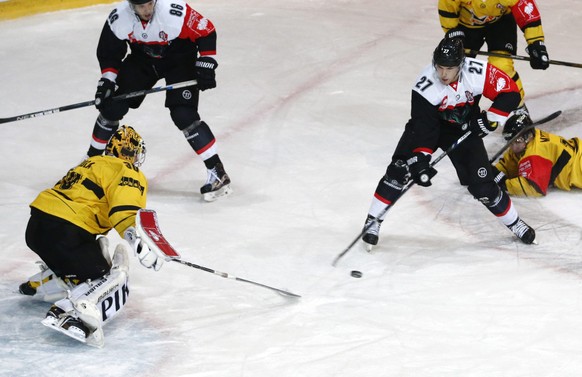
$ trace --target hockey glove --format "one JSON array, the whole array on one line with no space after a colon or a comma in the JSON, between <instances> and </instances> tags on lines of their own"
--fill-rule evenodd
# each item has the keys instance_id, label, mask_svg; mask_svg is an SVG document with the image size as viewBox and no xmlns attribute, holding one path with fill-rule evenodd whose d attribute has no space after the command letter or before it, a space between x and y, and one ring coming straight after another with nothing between
<instances>
[{"instance_id":1,"label":"hockey glove","mask_svg":"<svg viewBox=\"0 0 582 377\"><path fill-rule=\"evenodd\" d=\"M218 65L215 59L210 57L204 56L199 58L196 62L196 73L197 85L199 90L203 91L209 89L215 88L216 86L215 71Z\"/></svg>"},{"instance_id":2,"label":"hockey glove","mask_svg":"<svg viewBox=\"0 0 582 377\"><path fill-rule=\"evenodd\" d=\"M464 45L465 39L465 33L462 29L458 28L453 28L448 31L447 31L445 35L445 39L450 39L459 38L463 43Z\"/></svg>"},{"instance_id":3,"label":"hockey glove","mask_svg":"<svg viewBox=\"0 0 582 377\"><path fill-rule=\"evenodd\" d=\"M109 99L113 95L116 86L115 82L105 78L101 78L98 83L97 88L95 95L95 105L98 110L101 110L102 107L107 99Z\"/></svg>"},{"instance_id":4,"label":"hockey glove","mask_svg":"<svg viewBox=\"0 0 582 377\"><path fill-rule=\"evenodd\" d=\"M164 262L163 258L159 257L154 251L150 249L148 245L138 236L135 227L129 227L124 234L124 239L127 241L134 251L134 253L137 257L142 265L147 268L152 268L156 271L159 271Z\"/></svg>"},{"instance_id":5,"label":"hockey glove","mask_svg":"<svg viewBox=\"0 0 582 377\"><path fill-rule=\"evenodd\" d=\"M507 191L507 190L506 184L507 176L496 167L492 165L492 171L494 176L494 180L502 190Z\"/></svg>"},{"instance_id":6,"label":"hockey glove","mask_svg":"<svg viewBox=\"0 0 582 377\"><path fill-rule=\"evenodd\" d=\"M526 51L530 56L530 66L534 69L539 69L546 70L549 66L549 58L544 42L540 41L535 41L527 47Z\"/></svg>"},{"instance_id":7,"label":"hockey glove","mask_svg":"<svg viewBox=\"0 0 582 377\"><path fill-rule=\"evenodd\" d=\"M430 166L429 162L432 156L421 153L415 153L413 157L407 160L407 161L413 181L421 186L426 187L431 186L431 180L437 173L436 169Z\"/></svg>"},{"instance_id":8,"label":"hockey glove","mask_svg":"<svg viewBox=\"0 0 582 377\"><path fill-rule=\"evenodd\" d=\"M476 115L467 123L462 126L463 131L471 130L475 134L482 138L492 132L496 130L498 126L498 122L488 122L487 115L486 111L482 111L482 112Z\"/></svg>"}]
</instances>

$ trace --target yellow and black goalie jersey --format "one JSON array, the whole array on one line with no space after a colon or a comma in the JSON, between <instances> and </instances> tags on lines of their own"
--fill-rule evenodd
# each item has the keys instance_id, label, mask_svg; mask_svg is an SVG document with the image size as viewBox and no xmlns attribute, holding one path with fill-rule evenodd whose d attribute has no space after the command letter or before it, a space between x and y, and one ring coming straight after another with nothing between
<instances>
[{"instance_id":1,"label":"yellow and black goalie jersey","mask_svg":"<svg viewBox=\"0 0 582 377\"><path fill-rule=\"evenodd\" d=\"M30 206L48 214L61 218L82 228L93 234L105 234L114 227L121 236L129 226L135 226L135 217L138 210L146 207L147 180L142 172L131 164L113 156L96 156L87 159L69 171L54 187L41 192Z\"/></svg>"},{"instance_id":2,"label":"yellow and black goalie jersey","mask_svg":"<svg viewBox=\"0 0 582 377\"><path fill-rule=\"evenodd\" d=\"M573 187L582 188L582 152L579 138L566 139L560 136L536 129L534 137L527 145L523 155L517 156L510 148L495 166L507 176L506 184L507 190L511 195L530 196L546 196L549 186L568 191Z\"/></svg>"}]
</instances>

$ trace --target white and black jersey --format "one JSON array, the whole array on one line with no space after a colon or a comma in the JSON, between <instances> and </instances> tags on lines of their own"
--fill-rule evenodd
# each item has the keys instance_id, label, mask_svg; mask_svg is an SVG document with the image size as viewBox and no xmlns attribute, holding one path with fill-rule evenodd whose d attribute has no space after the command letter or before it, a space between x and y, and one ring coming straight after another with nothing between
<instances>
[{"instance_id":1,"label":"white and black jersey","mask_svg":"<svg viewBox=\"0 0 582 377\"><path fill-rule=\"evenodd\" d=\"M128 1L119 4L109 15L101 34L97 50L97 55L103 76L115 81L129 45L132 54L148 59L164 59L171 60L190 59L194 61L198 55L203 56L214 56L216 52L216 32L212 22L193 9L185 2L181 0L157 0L155 4L154 15L148 22L143 21L136 15Z\"/></svg>"},{"instance_id":2,"label":"white and black jersey","mask_svg":"<svg viewBox=\"0 0 582 377\"><path fill-rule=\"evenodd\" d=\"M408 126L414 129L415 141L414 152L421 151L432 154L436 148L441 127L448 127L460 130L460 125L468 122L472 116L480 111L479 102L482 96L487 98L493 102L487 111L488 120L492 122L498 122L502 127L510 114L518 105L520 101L519 89L514 81L505 73L496 67L486 62L470 58L466 58L461 70L458 81L448 85L443 84L439 79L435 67L431 64L424 69L417 79L412 89L412 97L411 118Z\"/></svg>"}]
</instances>

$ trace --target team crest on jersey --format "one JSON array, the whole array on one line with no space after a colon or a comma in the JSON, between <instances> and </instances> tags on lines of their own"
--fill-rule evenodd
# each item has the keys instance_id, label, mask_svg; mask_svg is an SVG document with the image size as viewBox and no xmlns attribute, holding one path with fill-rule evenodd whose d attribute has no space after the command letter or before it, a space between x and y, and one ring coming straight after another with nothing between
<instances>
[{"instance_id":1,"label":"team crest on jersey","mask_svg":"<svg viewBox=\"0 0 582 377\"><path fill-rule=\"evenodd\" d=\"M490 74L491 78L490 79L490 83L494 85L496 93L497 92L502 92L510 90L510 83L504 73L500 70L493 66L491 68Z\"/></svg>"},{"instance_id":2,"label":"team crest on jersey","mask_svg":"<svg viewBox=\"0 0 582 377\"><path fill-rule=\"evenodd\" d=\"M168 40L168 34L163 31L160 31L159 33L159 37L162 41L167 42Z\"/></svg>"},{"instance_id":3,"label":"team crest on jersey","mask_svg":"<svg viewBox=\"0 0 582 377\"><path fill-rule=\"evenodd\" d=\"M519 172L518 175L519 175L526 178L528 177L530 172L531 172L531 162L528 160L524 160L526 161L520 162L519 168Z\"/></svg>"},{"instance_id":4,"label":"team crest on jersey","mask_svg":"<svg viewBox=\"0 0 582 377\"><path fill-rule=\"evenodd\" d=\"M509 89L508 81L504 78L498 78L496 82L496 90L497 92L501 92Z\"/></svg>"},{"instance_id":5,"label":"team crest on jersey","mask_svg":"<svg viewBox=\"0 0 582 377\"><path fill-rule=\"evenodd\" d=\"M182 93L183 98L187 100L190 100L192 97L192 93L188 90L184 90Z\"/></svg>"},{"instance_id":6,"label":"team crest on jersey","mask_svg":"<svg viewBox=\"0 0 582 377\"><path fill-rule=\"evenodd\" d=\"M532 17L532 13L534 12L534 6L531 2L527 2L525 7L523 9L524 13L526 14L530 17Z\"/></svg>"},{"instance_id":7,"label":"team crest on jersey","mask_svg":"<svg viewBox=\"0 0 582 377\"><path fill-rule=\"evenodd\" d=\"M200 30L205 30L207 28L208 24L208 19L204 18L203 18L199 21L197 29Z\"/></svg>"},{"instance_id":8,"label":"team crest on jersey","mask_svg":"<svg viewBox=\"0 0 582 377\"><path fill-rule=\"evenodd\" d=\"M443 111L447 109L448 96L445 96L441 102L440 106L439 107L439 111Z\"/></svg>"},{"instance_id":9,"label":"team crest on jersey","mask_svg":"<svg viewBox=\"0 0 582 377\"><path fill-rule=\"evenodd\" d=\"M467 91L465 91L465 96L467 100L468 103L473 104L474 102L474 97L472 93L473 92Z\"/></svg>"}]
</instances>

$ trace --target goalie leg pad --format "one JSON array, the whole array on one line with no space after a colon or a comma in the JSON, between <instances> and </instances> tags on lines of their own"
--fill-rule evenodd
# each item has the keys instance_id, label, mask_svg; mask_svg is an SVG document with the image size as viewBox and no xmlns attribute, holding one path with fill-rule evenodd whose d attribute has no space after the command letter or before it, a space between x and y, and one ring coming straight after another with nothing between
<instances>
[{"instance_id":1,"label":"goalie leg pad","mask_svg":"<svg viewBox=\"0 0 582 377\"><path fill-rule=\"evenodd\" d=\"M127 251L124 245L118 245L113 256L113 267L107 275L97 280L80 284L71 291L69 297L55 303L66 315L78 320L90 331L85 341L89 345L101 348L104 344L104 336L102 327L116 316L122 310L126 303L129 295L128 280L128 260ZM81 337L76 337L67 332L67 335L82 341ZM62 327L61 320L56 327ZM63 329L56 328L63 333Z\"/></svg>"},{"instance_id":2,"label":"goalie leg pad","mask_svg":"<svg viewBox=\"0 0 582 377\"><path fill-rule=\"evenodd\" d=\"M102 236L98 238L98 243L101 249L103 256L109 265L110 266L112 266L112 262L111 257L109 251L109 241L106 237Z\"/></svg>"},{"instance_id":3,"label":"goalie leg pad","mask_svg":"<svg viewBox=\"0 0 582 377\"><path fill-rule=\"evenodd\" d=\"M102 278L89 283L83 283L79 288L72 291L70 299L74 306L75 310L79 313L79 317L91 327L96 328L101 327L115 317L122 310L126 303L129 295L128 276L126 270L116 269Z\"/></svg>"},{"instance_id":4,"label":"goalie leg pad","mask_svg":"<svg viewBox=\"0 0 582 377\"><path fill-rule=\"evenodd\" d=\"M66 283L55 275L53 271L49 269L41 262L41 271L38 273L30 277L27 282L23 283L20 287L20 291L22 294L31 295L33 299L35 299L51 303L67 296L67 291L73 287Z\"/></svg>"}]
</instances>

